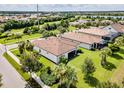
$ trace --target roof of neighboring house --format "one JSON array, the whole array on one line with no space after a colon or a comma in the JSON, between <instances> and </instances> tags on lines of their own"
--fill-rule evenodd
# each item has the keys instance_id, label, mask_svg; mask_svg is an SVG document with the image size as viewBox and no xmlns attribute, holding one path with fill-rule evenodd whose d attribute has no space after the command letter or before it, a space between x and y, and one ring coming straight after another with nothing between
<instances>
[{"instance_id":1,"label":"roof of neighboring house","mask_svg":"<svg viewBox=\"0 0 124 93\"><path fill-rule=\"evenodd\" d=\"M70 22L70 25L76 25L86 23L91 21L89 20L76 20L78 21Z\"/></svg>"},{"instance_id":2,"label":"roof of neighboring house","mask_svg":"<svg viewBox=\"0 0 124 93\"><path fill-rule=\"evenodd\" d=\"M117 31L120 32L124 32L124 25L118 24L117 23L115 24L110 25Z\"/></svg>"},{"instance_id":3,"label":"roof of neighboring house","mask_svg":"<svg viewBox=\"0 0 124 93\"><path fill-rule=\"evenodd\" d=\"M89 29L82 29L78 30L78 32L90 34L100 36L105 36L109 34L108 32L102 29L96 28L91 28Z\"/></svg>"},{"instance_id":4,"label":"roof of neighboring house","mask_svg":"<svg viewBox=\"0 0 124 93\"><path fill-rule=\"evenodd\" d=\"M99 43L101 40L101 38L93 35L80 33L76 32L69 32L64 34L63 33L62 37L70 39L83 43L91 44L95 43Z\"/></svg>"},{"instance_id":5,"label":"roof of neighboring house","mask_svg":"<svg viewBox=\"0 0 124 93\"><path fill-rule=\"evenodd\" d=\"M67 52L71 51L71 50L76 48L77 45L78 44L67 40L65 40L60 37L50 37L46 39L35 40L32 42L34 45L47 51L57 56L58 56Z\"/></svg>"}]
</instances>

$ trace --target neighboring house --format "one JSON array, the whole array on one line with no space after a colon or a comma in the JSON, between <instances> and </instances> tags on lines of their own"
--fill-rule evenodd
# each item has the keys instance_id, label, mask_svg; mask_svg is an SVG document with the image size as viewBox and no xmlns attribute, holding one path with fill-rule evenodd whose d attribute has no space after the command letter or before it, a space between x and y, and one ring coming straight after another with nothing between
<instances>
[{"instance_id":1,"label":"neighboring house","mask_svg":"<svg viewBox=\"0 0 124 93\"><path fill-rule=\"evenodd\" d=\"M74 56L75 56L77 49L78 43L71 42L70 40L66 40L61 38L62 37L50 37L46 39L41 39L35 40L32 42L34 45L34 50L38 51L39 53L40 54L56 63L59 63L60 59L60 57L64 56L65 58L70 59Z\"/></svg>"},{"instance_id":2,"label":"neighboring house","mask_svg":"<svg viewBox=\"0 0 124 93\"><path fill-rule=\"evenodd\" d=\"M93 22L90 20L78 20L76 21L68 23L71 25L76 25L83 24L89 22Z\"/></svg>"},{"instance_id":3,"label":"neighboring house","mask_svg":"<svg viewBox=\"0 0 124 93\"><path fill-rule=\"evenodd\" d=\"M102 47L102 42L103 42L100 37L95 36L87 34L83 34L78 32L70 32L66 33L60 36L63 38L67 38L66 39L72 40L72 42L79 42L80 44L79 43L78 47L82 47L87 49L100 48Z\"/></svg>"},{"instance_id":4,"label":"neighboring house","mask_svg":"<svg viewBox=\"0 0 124 93\"><path fill-rule=\"evenodd\" d=\"M104 44L108 42L107 37L109 37L109 32L108 32L105 30L98 28L92 28L88 29L81 29L76 31L83 34L86 34L93 35L93 36L101 38L101 42L102 40L101 44Z\"/></svg>"},{"instance_id":5,"label":"neighboring house","mask_svg":"<svg viewBox=\"0 0 124 93\"><path fill-rule=\"evenodd\" d=\"M105 27L103 29L107 31L108 33L109 31L110 36L109 34L110 40L114 40L113 39L121 34L124 34L124 25L119 24L115 23L117 24L113 24Z\"/></svg>"},{"instance_id":6,"label":"neighboring house","mask_svg":"<svg viewBox=\"0 0 124 93\"><path fill-rule=\"evenodd\" d=\"M64 56L65 58L70 59L74 57L77 53L77 48L82 47L87 49L91 49L98 48L98 49L103 48L106 43L119 35L123 33L124 33L124 26L119 24L112 24L112 25L105 27L102 29L98 28L82 29L77 30L72 32L68 32L61 35L57 37L48 37L46 40L45 38L39 39L33 41L34 47L34 49L40 53L40 54L56 63L59 63L60 59L60 57Z\"/></svg>"}]
</instances>

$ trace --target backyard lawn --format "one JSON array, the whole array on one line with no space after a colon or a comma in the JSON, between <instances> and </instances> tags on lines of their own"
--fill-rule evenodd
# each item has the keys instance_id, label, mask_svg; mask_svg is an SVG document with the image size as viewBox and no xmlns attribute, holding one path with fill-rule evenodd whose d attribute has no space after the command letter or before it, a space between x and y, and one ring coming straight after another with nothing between
<instances>
[{"instance_id":1,"label":"backyard lawn","mask_svg":"<svg viewBox=\"0 0 124 93\"><path fill-rule=\"evenodd\" d=\"M120 52L117 53L113 56L115 57L108 57L107 60L110 64L110 65L109 69L106 69L101 66L100 61L100 56L99 58L100 51L91 51L81 48L84 53L70 61L68 64L69 66L74 67L77 73L78 80L77 87L91 87L91 86L85 83L83 77L81 70L81 66L83 63L85 58L88 57L92 59L95 65L96 69L95 74L94 72L94 77L97 78L93 80L100 81L100 82L107 81L107 80L114 81L112 80L116 78L114 77L113 76L121 65L124 64L124 59L123 61L124 57L124 47L122 47L120 51ZM123 77L119 77L122 79L120 79L121 81L124 76L123 74ZM121 68L118 70L122 69L124 68ZM122 52L123 50L123 54Z\"/></svg>"},{"instance_id":2,"label":"backyard lawn","mask_svg":"<svg viewBox=\"0 0 124 93\"><path fill-rule=\"evenodd\" d=\"M100 52L99 50L93 51L88 50L81 48L83 52L83 53L78 56L75 58L69 61L67 65L72 67L76 70L77 74L78 81L77 86L78 87L82 88L82 87L86 88L87 87L95 87L92 85L90 85L86 83L85 82L83 78L84 78L84 74L83 76L81 69L81 65L84 63L84 59L87 57L91 58L93 61L95 65L96 69L96 70L93 76L94 78L94 82L100 81L101 82L106 81L110 80L108 81L117 82L119 84L120 84L124 76L123 72L124 62L124 47L121 47L121 50L112 56L107 58L108 63L109 61L110 67L109 65L108 69L103 68L100 63L100 58L99 56ZM43 57L40 58L40 62L42 62L47 68L48 66L51 67L52 69L57 65L55 64L49 60ZM18 51L16 48L15 50L11 50L16 56L18 55ZM56 87L56 85L51 86L54 87Z\"/></svg>"}]
</instances>

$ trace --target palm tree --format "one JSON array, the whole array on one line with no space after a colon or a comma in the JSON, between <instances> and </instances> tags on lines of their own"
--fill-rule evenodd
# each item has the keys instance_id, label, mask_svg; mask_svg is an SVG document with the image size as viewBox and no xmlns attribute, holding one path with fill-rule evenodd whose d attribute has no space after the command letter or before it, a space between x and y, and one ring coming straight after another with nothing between
<instances>
[{"instance_id":1,"label":"palm tree","mask_svg":"<svg viewBox=\"0 0 124 93\"><path fill-rule=\"evenodd\" d=\"M71 87L72 85L73 87L76 86L77 80L77 78L75 70L70 67L69 66L67 71L68 73L68 79L67 88Z\"/></svg>"},{"instance_id":2,"label":"palm tree","mask_svg":"<svg viewBox=\"0 0 124 93\"><path fill-rule=\"evenodd\" d=\"M67 72L66 74L66 68L64 64L60 63L55 69L54 73L57 78L58 80L59 78L59 85L62 85L65 80Z\"/></svg>"},{"instance_id":3,"label":"palm tree","mask_svg":"<svg viewBox=\"0 0 124 93\"><path fill-rule=\"evenodd\" d=\"M59 87L68 87L75 86L77 81L76 73L75 73L74 69L70 68L72 67L66 66L64 65L66 64L61 64L63 63L59 64L59 66L55 68L54 74L57 78L58 80L59 78L59 85L58 83Z\"/></svg>"}]
</instances>

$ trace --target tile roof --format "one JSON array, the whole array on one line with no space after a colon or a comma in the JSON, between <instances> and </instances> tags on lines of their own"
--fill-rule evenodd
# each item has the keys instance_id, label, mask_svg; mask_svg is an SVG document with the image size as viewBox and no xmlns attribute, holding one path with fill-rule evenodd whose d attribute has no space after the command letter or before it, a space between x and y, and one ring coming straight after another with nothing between
<instances>
[{"instance_id":1,"label":"tile roof","mask_svg":"<svg viewBox=\"0 0 124 93\"><path fill-rule=\"evenodd\" d=\"M35 40L32 42L34 45L47 51L57 56L58 56L72 50L73 49L75 49L78 43L75 43L68 40L63 39L59 37L50 37L46 39Z\"/></svg>"},{"instance_id":2,"label":"tile roof","mask_svg":"<svg viewBox=\"0 0 124 93\"><path fill-rule=\"evenodd\" d=\"M90 34L100 36L105 36L109 34L108 32L102 29L96 28L91 28L89 29L82 29L78 30L78 32Z\"/></svg>"},{"instance_id":3,"label":"tile roof","mask_svg":"<svg viewBox=\"0 0 124 93\"><path fill-rule=\"evenodd\" d=\"M101 38L93 35L80 33L76 32L69 32L64 34L63 33L62 37L70 39L83 43L91 44L95 43L99 43L101 40Z\"/></svg>"},{"instance_id":4,"label":"tile roof","mask_svg":"<svg viewBox=\"0 0 124 93\"><path fill-rule=\"evenodd\" d=\"M117 23L115 24L110 25L117 31L120 32L124 32L124 25L118 24Z\"/></svg>"}]
</instances>

